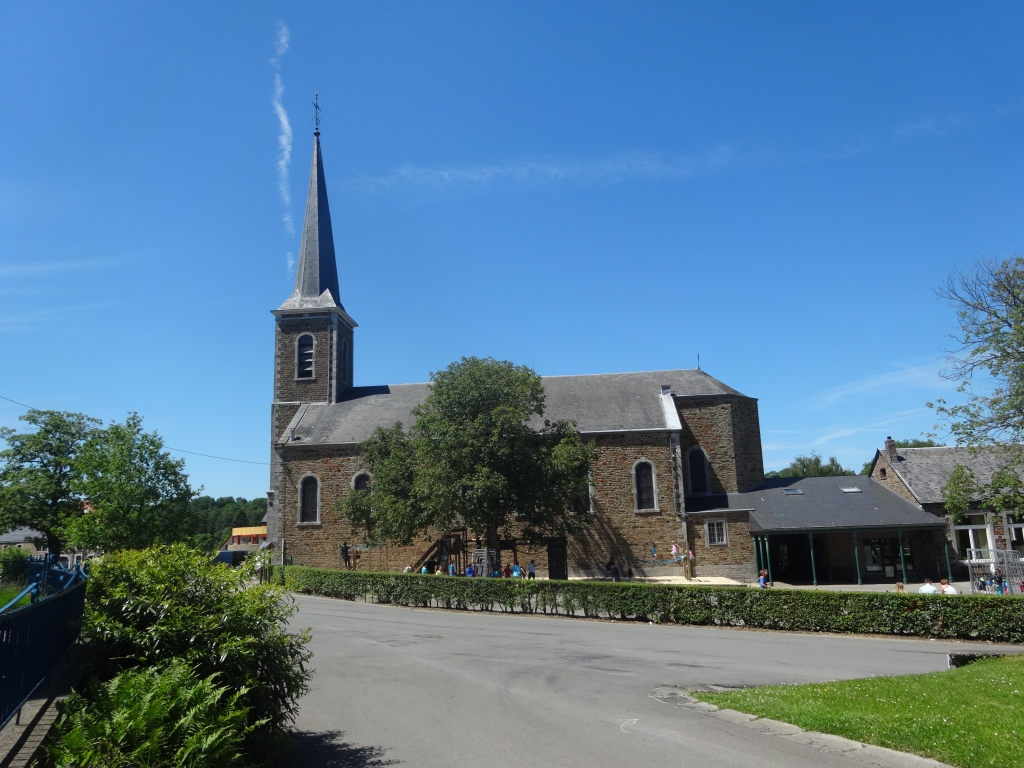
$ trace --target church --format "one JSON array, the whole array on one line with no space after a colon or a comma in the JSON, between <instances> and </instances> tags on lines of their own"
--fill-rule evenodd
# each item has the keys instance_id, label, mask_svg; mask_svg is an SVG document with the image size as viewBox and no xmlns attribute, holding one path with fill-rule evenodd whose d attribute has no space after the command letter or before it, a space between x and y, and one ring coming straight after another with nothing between
<instances>
[{"instance_id":1,"label":"church","mask_svg":"<svg viewBox=\"0 0 1024 768\"><path fill-rule=\"evenodd\" d=\"M847 532L851 529L902 530L907 541L918 535L920 553L940 525L936 518L869 479L857 478L856 494L840 489L839 478L765 481L757 400L741 393L699 369L543 377L548 420L570 419L597 450L590 488L590 521L583 532L566 538L527 542L502 540L501 561L536 562L538 575L559 578L602 574L611 560L637 575L721 576L748 583L756 580L759 568L798 568L793 577L817 581L832 548L841 578L853 578L843 569L860 551L856 530L852 550ZM343 547L359 570L398 571L464 561L477 531L431 531L411 546L366 547L362 534L334 509L335 502L372 481L359 448L378 426L412 425L411 411L429 395L429 383L354 386L354 345L357 323L343 307L318 130L314 133L313 154L294 292L273 313L275 320L273 403L271 409L271 463L267 538L276 562L328 568L344 568ZM917 561L926 569L938 560L921 556ZM676 544L683 557L669 555Z\"/></svg>"}]
</instances>

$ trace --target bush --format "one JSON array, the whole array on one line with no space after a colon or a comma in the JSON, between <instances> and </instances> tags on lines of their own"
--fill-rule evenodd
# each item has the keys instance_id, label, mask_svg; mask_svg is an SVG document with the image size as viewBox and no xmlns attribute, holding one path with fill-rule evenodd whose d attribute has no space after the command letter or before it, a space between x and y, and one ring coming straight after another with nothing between
<instances>
[{"instance_id":1,"label":"bush","mask_svg":"<svg viewBox=\"0 0 1024 768\"><path fill-rule=\"evenodd\" d=\"M831 592L804 590L763 590L740 587L680 586L634 583L523 580L429 576L333 570L290 566L273 568L273 580L290 590L351 600L366 597L382 603L413 606L529 613L538 612L601 618L696 625L740 626L795 631L880 634L1016 642L1024 642L1024 597L918 595L893 593Z\"/></svg>"},{"instance_id":2,"label":"bush","mask_svg":"<svg viewBox=\"0 0 1024 768\"><path fill-rule=\"evenodd\" d=\"M8 547L0 551L0 584L22 584L25 580L29 554L26 550L16 547Z\"/></svg>"},{"instance_id":3,"label":"bush","mask_svg":"<svg viewBox=\"0 0 1024 768\"><path fill-rule=\"evenodd\" d=\"M258 726L257 738L246 740L249 755L258 754L297 714L296 700L308 690L310 653L306 648L310 635L308 630L297 633L286 632L287 621L296 611L278 586L251 584L252 566L240 569L211 564L209 556L178 544L139 551L125 551L107 555L94 562L89 582L83 631L94 672L105 680L124 669L183 660L203 679L216 673L218 682L248 710L247 725Z\"/></svg>"},{"instance_id":4,"label":"bush","mask_svg":"<svg viewBox=\"0 0 1024 768\"><path fill-rule=\"evenodd\" d=\"M88 699L76 693L57 705L59 714L45 749L58 768L116 768L134 766L172 766L183 768L203 768L222 765L241 766L246 764L242 754L245 739L261 723L248 720L249 710L241 702L246 690L229 693L226 687L216 685L215 675L200 679L184 662L174 661L163 667L125 671L106 683L95 687Z\"/></svg>"}]
</instances>

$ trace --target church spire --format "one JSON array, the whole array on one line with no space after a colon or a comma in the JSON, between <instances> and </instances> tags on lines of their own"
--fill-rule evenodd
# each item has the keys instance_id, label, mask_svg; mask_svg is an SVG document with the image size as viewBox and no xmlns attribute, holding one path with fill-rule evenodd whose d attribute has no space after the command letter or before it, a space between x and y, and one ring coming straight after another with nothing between
<instances>
[{"instance_id":1,"label":"church spire","mask_svg":"<svg viewBox=\"0 0 1024 768\"><path fill-rule=\"evenodd\" d=\"M279 309L308 309L337 307L343 309L340 298L334 243L319 137L319 120L317 120L317 128L314 132L314 145L304 222L302 232L296 276L295 291Z\"/></svg>"}]
</instances>

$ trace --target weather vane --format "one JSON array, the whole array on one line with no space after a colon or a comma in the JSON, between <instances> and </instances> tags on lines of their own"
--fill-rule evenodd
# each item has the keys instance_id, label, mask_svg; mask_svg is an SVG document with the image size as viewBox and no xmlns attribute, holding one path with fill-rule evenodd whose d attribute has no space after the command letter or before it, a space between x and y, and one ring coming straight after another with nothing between
<instances>
[{"instance_id":1,"label":"weather vane","mask_svg":"<svg viewBox=\"0 0 1024 768\"><path fill-rule=\"evenodd\" d=\"M319 91L315 92L315 96L313 104L315 110L313 119L315 123L315 131L319 136L319 127L321 119L321 109L318 104L318 92Z\"/></svg>"}]
</instances>

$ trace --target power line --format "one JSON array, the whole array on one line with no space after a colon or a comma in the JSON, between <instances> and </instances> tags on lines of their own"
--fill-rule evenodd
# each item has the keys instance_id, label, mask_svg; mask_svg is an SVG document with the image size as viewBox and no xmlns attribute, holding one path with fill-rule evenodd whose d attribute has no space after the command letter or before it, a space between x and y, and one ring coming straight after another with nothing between
<instances>
[{"instance_id":1,"label":"power line","mask_svg":"<svg viewBox=\"0 0 1024 768\"><path fill-rule=\"evenodd\" d=\"M167 445L163 446L168 450L216 459L230 461L240 463L252 464L270 466L269 462L260 462L223 457L176 448ZM19 401L0 395L0 399L7 401L32 410L40 410Z\"/></svg>"}]
</instances>

